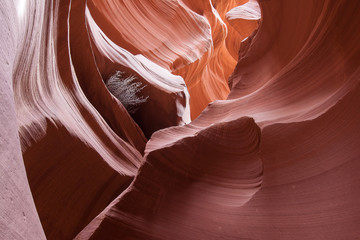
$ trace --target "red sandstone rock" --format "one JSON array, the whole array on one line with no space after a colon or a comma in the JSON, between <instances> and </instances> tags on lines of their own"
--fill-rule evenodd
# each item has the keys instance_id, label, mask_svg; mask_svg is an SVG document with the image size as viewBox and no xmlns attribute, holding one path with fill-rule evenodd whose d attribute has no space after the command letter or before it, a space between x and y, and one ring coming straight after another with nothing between
<instances>
[{"instance_id":1,"label":"red sandstone rock","mask_svg":"<svg viewBox=\"0 0 360 240\"><path fill-rule=\"evenodd\" d=\"M14 3L11 1L0 2L0 78L1 82L0 89L0 239L12 239L16 240L25 239L46 239L43 232L30 190L27 179L20 147L13 94L12 85L12 73L18 45L21 41L18 30L20 28Z\"/></svg>"},{"instance_id":2,"label":"red sandstone rock","mask_svg":"<svg viewBox=\"0 0 360 240\"><path fill-rule=\"evenodd\" d=\"M86 11L86 16L89 33L93 44L92 49L94 53L98 70L101 72L105 81L116 71L121 70L127 73L134 73L136 80L142 83L145 87L141 92L142 95L148 97L147 101L139 106L139 108L135 114L133 114L134 118L138 123L148 138L152 133L160 129L172 126L182 125L190 122L190 117L189 94L184 81L180 76L173 75L169 71L141 55L134 55L112 42L99 27L92 16L92 12L98 13L98 9L90 9Z\"/></svg>"},{"instance_id":3,"label":"red sandstone rock","mask_svg":"<svg viewBox=\"0 0 360 240\"><path fill-rule=\"evenodd\" d=\"M97 71L90 49L90 43L75 37L73 27L77 27L77 33L81 36L86 33L85 20L85 1L63 2L36 2L30 4L25 16L27 20L27 28L34 31L24 31L24 47L20 49L19 56L15 65L13 83L20 138L29 182L37 209L47 238L52 239L68 239L74 237L88 222L105 208L130 183L142 161L142 157L139 151L143 151L145 139L141 131L133 121L119 102L115 100L106 89ZM74 14L77 10L81 14Z\"/></svg>"},{"instance_id":4,"label":"red sandstone rock","mask_svg":"<svg viewBox=\"0 0 360 240\"><path fill-rule=\"evenodd\" d=\"M29 1L22 20L14 16L14 6L8 3L0 4L2 26L0 63L3 82L1 97L1 158L0 239L44 239L39 217L47 239L222 239L356 239L360 234L359 186L360 102L360 36L357 30L360 19L360 2L340 0L307 0L299 1L277 0L258 1L234 0L192 1L188 0L156 1L89 0L85 1ZM147 143L143 133L118 100L107 91L103 81L116 69L133 74L148 87L146 92L152 100L142 106L135 118L150 139ZM26 170L25 174L16 133L18 127ZM189 123L188 91L190 95L191 116L195 120ZM32 194L26 180L26 173Z\"/></svg>"},{"instance_id":5,"label":"red sandstone rock","mask_svg":"<svg viewBox=\"0 0 360 240\"><path fill-rule=\"evenodd\" d=\"M152 239L158 236L157 231L164 238L168 239L175 236L179 239L201 239L210 238L213 234L213 229L220 215L242 206L257 192L261 184L262 174L262 164L258 156L258 151L260 136L260 130L253 120L248 118L241 118L231 122L214 124L207 128L195 127L184 128L178 138L167 141L165 147L163 144L162 131L155 133L146 148L146 163L140 168L139 173L132 185L85 229L77 238L82 239L87 239L91 237L95 239L108 238L131 238L135 236L141 239ZM191 228L203 224L209 229L207 233L188 232ZM228 138L234 140L229 143ZM137 201L142 198L146 201ZM217 144L213 142L216 138Z\"/></svg>"},{"instance_id":6,"label":"red sandstone rock","mask_svg":"<svg viewBox=\"0 0 360 240\"><path fill-rule=\"evenodd\" d=\"M358 112L359 70L355 63L360 60L352 51L358 52L360 42L348 37L350 31L345 24L360 19L349 12L356 12L360 5L354 2L346 7L337 2L302 2L296 7L288 1L267 1L260 4L263 12L263 19L257 34L246 40L240 54L240 60L230 82L232 89L228 100L214 102L197 119L187 126L162 130L153 135L146 148L146 161L132 185L78 235L78 239L100 239L104 236L111 237L158 239L218 239L261 238L282 239L322 239L357 238L360 212L356 202L360 193L355 190L360 182L356 173L359 169L358 159L360 152L357 146L360 141L357 129L359 122ZM241 152L241 147L236 151L230 147L237 142L236 127L228 131L235 133L233 138L225 130L219 131L228 136L226 147L222 144L222 134L211 134L211 146L204 149L200 144L187 143L201 132L208 132L220 123L230 128L232 122L244 115L252 116L263 129L259 151L264 168L262 188L249 198L246 204L235 207L225 201L218 200L216 208L212 203L213 195L227 193L223 190L200 184L204 180L196 178L198 172L189 171L187 162L200 162L202 172L223 159L212 152L213 148L220 147L216 152L227 153ZM181 151L188 152L187 147L193 146L196 154L198 150L205 156L210 152L205 164L199 155L183 155ZM229 174L219 168L216 173L224 178L217 184L225 183ZM298 29L296 37L290 33L297 25L297 19L306 19ZM288 13L278 19L269 17L275 15L280 9ZM228 166L225 156L222 167ZM188 185L186 179L193 179L193 183ZM178 172L164 176L174 169ZM199 198L205 191L207 197ZM202 186L194 192L198 183ZM172 151L179 148L176 154ZM181 156L177 161L177 153ZM236 165L230 165L233 170ZM228 195L227 200L233 199Z\"/></svg>"},{"instance_id":7,"label":"red sandstone rock","mask_svg":"<svg viewBox=\"0 0 360 240\"><path fill-rule=\"evenodd\" d=\"M191 97L190 102L192 119L196 118L210 102L220 99L225 99L229 93L229 89L227 81L235 66L238 59L237 54L241 41L257 28L257 22L250 21L241 25L249 31L241 35L231 27L225 17L225 14L234 7L247 2L231 0L229 1L213 1L213 5L208 1L184 1L191 9L204 16L207 20L211 28L212 40L211 49L197 61L175 72L184 77L186 83Z\"/></svg>"}]
</instances>

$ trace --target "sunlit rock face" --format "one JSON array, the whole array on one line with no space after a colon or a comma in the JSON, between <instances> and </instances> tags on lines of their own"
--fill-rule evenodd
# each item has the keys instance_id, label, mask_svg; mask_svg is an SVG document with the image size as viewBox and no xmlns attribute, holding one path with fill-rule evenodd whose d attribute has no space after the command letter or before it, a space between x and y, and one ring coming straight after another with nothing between
<instances>
[{"instance_id":1,"label":"sunlit rock face","mask_svg":"<svg viewBox=\"0 0 360 240\"><path fill-rule=\"evenodd\" d=\"M253 18L245 22L243 14L237 14L236 18L241 25L240 29L226 16L226 13L236 7L247 2L243 0L215 1L208 1L204 0L198 1L189 1L184 1L189 8L205 18L211 30L211 44L208 50L203 56L193 63L179 69L175 68L175 73L183 76L190 93L191 118L194 119L203 111L210 102L220 99L225 100L229 93L229 86L227 81L234 69L238 59L238 52L241 41L253 32L258 26L258 19ZM258 5L256 1L255 8L255 12Z\"/></svg>"},{"instance_id":2,"label":"sunlit rock face","mask_svg":"<svg viewBox=\"0 0 360 240\"><path fill-rule=\"evenodd\" d=\"M0 206L0 239L45 239L45 235L42 229L28 183L21 151L16 120L14 97L12 86L12 72L17 51L17 42L19 39L19 25L17 19L17 12L14 3L10 1L0 2L0 19L1 23L0 28L0 79L1 83L0 88L0 113L1 117L0 126Z\"/></svg>"},{"instance_id":3,"label":"sunlit rock face","mask_svg":"<svg viewBox=\"0 0 360 240\"><path fill-rule=\"evenodd\" d=\"M15 0L0 3L1 38L0 67L1 84L0 99L1 103L0 226L0 239L268 239L356 239L360 234L360 190L360 66L359 1L331 0L304 0L300 1L278 0L203 0L199 1L181 0L48 0ZM124 77L132 76L145 87L138 94L149 98L131 114L106 87L107 80L118 71L123 72Z\"/></svg>"}]
</instances>

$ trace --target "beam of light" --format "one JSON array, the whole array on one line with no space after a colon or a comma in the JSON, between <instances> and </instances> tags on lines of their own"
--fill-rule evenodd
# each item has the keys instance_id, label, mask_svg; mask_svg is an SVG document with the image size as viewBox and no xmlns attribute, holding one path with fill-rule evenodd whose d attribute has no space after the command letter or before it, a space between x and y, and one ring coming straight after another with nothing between
<instances>
[{"instance_id":1,"label":"beam of light","mask_svg":"<svg viewBox=\"0 0 360 240\"><path fill-rule=\"evenodd\" d=\"M27 4L27 0L15 0L16 10L17 10L18 18L20 18L20 19L24 17L25 12Z\"/></svg>"}]
</instances>

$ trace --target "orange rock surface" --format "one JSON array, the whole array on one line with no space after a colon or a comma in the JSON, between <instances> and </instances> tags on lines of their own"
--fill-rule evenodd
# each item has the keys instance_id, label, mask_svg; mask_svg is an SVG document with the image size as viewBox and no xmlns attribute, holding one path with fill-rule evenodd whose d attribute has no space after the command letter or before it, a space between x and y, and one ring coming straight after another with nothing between
<instances>
[{"instance_id":1,"label":"orange rock surface","mask_svg":"<svg viewBox=\"0 0 360 240\"><path fill-rule=\"evenodd\" d=\"M0 239L235 239L357 239L360 234L360 208L358 203L360 182L360 35L358 29L360 2L340 0L214 0L210 1L170 0L63 0L16 0L0 3L0 74L2 83L0 94L1 107L0 142ZM109 92L104 83L116 71L124 72L125 77L132 75L145 86L141 93L149 99L139 106L137 113L130 115L120 101Z\"/></svg>"}]
</instances>

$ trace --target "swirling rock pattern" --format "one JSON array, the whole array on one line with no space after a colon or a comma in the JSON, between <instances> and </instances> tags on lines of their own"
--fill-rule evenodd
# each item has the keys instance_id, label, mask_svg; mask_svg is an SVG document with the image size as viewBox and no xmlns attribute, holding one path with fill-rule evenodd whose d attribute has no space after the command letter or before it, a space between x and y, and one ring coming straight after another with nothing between
<instances>
[{"instance_id":1,"label":"swirling rock pattern","mask_svg":"<svg viewBox=\"0 0 360 240\"><path fill-rule=\"evenodd\" d=\"M190 8L203 16L207 19L211 29L212 42L211 47L199 60L174 72L183 76L189 90L190 95L191 115L192 119L196 118L210 102L220 99L226 99L229 93L229 87L227 81L233 71L238 59L238 51L241 41L254 31L258 26L257 19L248 21L242 25L242 29L247 29L247 32L241 31L241 34L232 26L225 16L228 11L237 6L247 1L239 1L231 0L229 1L195 1L184 1Z\"/></svg>"},{"instance_id":2,"label":"swirling rock pattern","mask_svg":"<svg viewBox=\"0 0 360 240\"><path fill-rule=\"evenodd\" d=\"M0 154L1 158L0 165L0 239L46 239L44 235L30 190L26 176L18 135L18 127L16 121L15 105L13 96L12 83L12 70L17 50L17 43L20 41L18 33L19 25L17 21L17 14L14 3L6 1L0 3L0 19L1 23L0 28L0 79L1 83L0 88L0 113L1 117L0 126Z\"/></svg>"},{"instance_id":3,"label":"swirling rock pattern","mask_svg":"<svg viewBox=\"0 0 360 240\"><path fill-rule=\"evenodd\" d=\"M141 105L134 116L135 119L142 129L146 137L150 137L153 132L166 127L185 124L190 122L190 117L189 94L183 79L179 76L171 74L166 68L161 66L161 61L156 62L144 57L148 55L134 54L116 44L117 38L110 39L113 34L106 35L108 27L103 30L98 26L102 26L103 18L99 18L101 16L101 10L107 10L108 8L102 9L97 8L89 2L86 12L86 21L91 39L95 59L98 70L105 79L112 73L117 70L123 70L128 73L131 72L136 76L137 81L141 81L145 87L143 94L149 97L146 103ZM107 26L112 26L109 22ZM154 107L158 111L153 111ZM121 2L113 2L118 4ZM128 28L125 32L129 32Z\"/></svg>"},{"instance_id":4,"label":"swirling rock pattern","mask_svg":"<svg viewBox=\"0 0 360 240\"><path fill-rule=\"evenodd\" d=\"M79 0L19 1L0 3L1 39L0 66L2 83L0 95L1 104L0 239L167 239L356 239L360 234L360 190L360 128L360 35L357 30L360 19L360 2L340 0L307 0L299 1L277 0L200 0L143 1L125 0ZM116 70L132 75L147 86L143 91L150 99L131 117L122 105L106 88L104 82Z\"/></svg>"}]
</instances>

